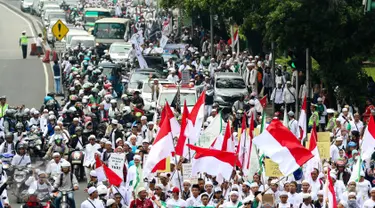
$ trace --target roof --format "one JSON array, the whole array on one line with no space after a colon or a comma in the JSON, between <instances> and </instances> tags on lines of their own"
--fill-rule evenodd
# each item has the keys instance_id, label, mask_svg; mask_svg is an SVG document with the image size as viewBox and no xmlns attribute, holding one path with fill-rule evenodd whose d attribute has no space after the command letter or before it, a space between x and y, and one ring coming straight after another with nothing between
<instances>
[{"instance_id":1,"label":"roof","mask_svg":"<svg viewBox=\"0 0 375 208\"><path fill-rule=\"evenodd\" d=\"M76 29L72 28L74 29L69 29L69 33L68 31L67 35L76 34L85 34L89 35L90 34L86 31L81 29Z\"/></svg>"},{"instance_id":2,"label":"roof","mask_svg":"<svg viewBox=\"0 0 375 208\"><path fill-rule=\"evenodd\" d=\"M73 39L71 40L78 40L76 39L81 40L95 40L95 37L93 36L75 36L71 38Z\"/></svg>"},{"instance_id":3,"label":"roof","mask_svg":"<svg viewBox=\"0 0 375 208\"><path fill-rule=\"evenodd\" d=\"M96 21L95 23L122 23L124 24L130 21L130 19L120 18L103 18L101 19Z\"/></svg>"},{"instance_id":4,"label":"roof","mask_svg":"<svg viewBox=\"0 0 375 208\"><path fill-rule=\"evenodd\" d=\"M86 8L84 11L84 12L91 11L106 12L110 12L110 10L103 8Z\"/></svg>"},{"instance_id":5,"label":"roof","mask_svg":"<svg viewBox=\"0 0 375 208\"><path fill-rule=\"evenodd\" d=\"M114 42L110 45L113 46L111 45L116 46L130 46L131 48L132 44L128 42Z\"/></svg>"},{"instance_id":6,"label":"roof","mask_svg":"<svg viewBox=\"0 0 375 208\"><path fill-rule=\"evenodd\" d=\"M225 72L217 72L219 73L215 73L215 77L218 78L241 78L242 80L242 76L241 75L237 73Z\"/></svg>"}]
</instances>

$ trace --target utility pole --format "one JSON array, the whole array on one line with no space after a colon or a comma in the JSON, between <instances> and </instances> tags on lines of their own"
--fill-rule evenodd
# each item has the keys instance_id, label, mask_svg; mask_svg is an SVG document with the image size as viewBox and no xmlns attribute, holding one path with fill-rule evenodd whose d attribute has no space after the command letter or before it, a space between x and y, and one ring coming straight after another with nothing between
<instances>
[{"instance_id":1,"label":"utility pole","mask_svg":"<svg viewBox=\"0 0 375 208\"><path fill-rule=\"evenodd\" d=\"M213 17L212 6L210 6L210 36L211 52L211 58L214 57L214 34L213 34L214 32L213 23L214 25L213 21Z\"/></svg>"},{"instance_id":2,"label":"utility pole","mask_svg":"<svg viewBox=\"0 0 375 208\"><path fill-rule=\"evenodd\" d=\"M276 85L275 67L275 57L276 59L275 50L275 44L273 41L271 44L271 53L272 57L270 58L272 58L271 63L271 74L273 81L273 89L275 89ZM272 104L272 112L275 112L275 105L273 101ZM270 94L269 96L271 96Z\"/></svg>"},{"instance_id":3,"label":"utility pole","mask_svg":"<svg viewBox=\"0 0 375 208\"><path fill-rule=\"evenodd\" d=\"M307 90L306 103L306 111L307 120L306 125L307 123L307 130L308 128L309 118L311 114L310 109L311 99L310 95L311 95L311 82L310 78L311 66L311 62L310 49L308 48L306 48L306 82L305 82Z\"/></svg>"}]
</instances>

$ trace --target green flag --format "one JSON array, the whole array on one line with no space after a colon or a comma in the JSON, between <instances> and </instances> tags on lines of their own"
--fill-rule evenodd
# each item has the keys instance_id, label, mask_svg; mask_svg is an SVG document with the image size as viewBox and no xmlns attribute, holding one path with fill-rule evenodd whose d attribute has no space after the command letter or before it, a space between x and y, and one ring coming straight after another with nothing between
<instances>
[{"instance_id":1,"label":"green flag","mask_svg":"<svg viewBox=\"0 0 375 208\"><path fill-rule=\"evenodd\" d=\"M266 118L267 116L265 110L263 110L262 117L261 125L260 132L261 134L264 130L266 125Z\"/></svg>"}]
</instances>

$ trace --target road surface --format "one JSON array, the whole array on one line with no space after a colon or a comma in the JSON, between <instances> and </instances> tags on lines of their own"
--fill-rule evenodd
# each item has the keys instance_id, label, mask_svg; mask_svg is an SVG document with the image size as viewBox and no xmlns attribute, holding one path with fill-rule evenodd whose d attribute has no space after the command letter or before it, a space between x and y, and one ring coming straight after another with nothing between
<instances>
[{"instance_id":1,"label":"road surface","mask_svg":"<svg viewBox=\"0 0 375 208\"><path fill-rule=\"evenodd\" d=\"M46 83L46 71L48 77L52 73L45 70L51 70L49 64L43 64L40 58L33 56L28 56L26 60L23 59L21 49L18 44L19 38L24 29L29 37L37 34L29 24L28 20L23 18L0 4L0 19L7 21L0 21L0 38L1 42L0 55L0 95L6 95L9 104L17 106L23 104L30 108L34 107L39 108L47 91L52 87L45 84L53 85L53 83ZM86 183L80 183L80 191L75 192L76 206L79 207L82 202L87 198L87 194L83 191L86 187ZM11 191L9 191L8 195L11 207L19 207ZM19 9L20 1L11 1L10 3L18 8L18 12L22 13ZM32 37L28 42L32 44L35 40ZM30 50L30 45L28 49Z\"/></svg>"}]
</instances>

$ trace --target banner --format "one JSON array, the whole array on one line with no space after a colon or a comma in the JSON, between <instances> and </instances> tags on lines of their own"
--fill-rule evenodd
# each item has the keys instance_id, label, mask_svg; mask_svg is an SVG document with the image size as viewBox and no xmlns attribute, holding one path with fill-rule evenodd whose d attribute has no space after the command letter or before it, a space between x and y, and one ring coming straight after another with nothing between
<instances>
[{"instance_id":1,"label":"banner","mask_svg":"<svg viewBox=\"0 0 375 208\"><path fill-rule=\"evenodd\" d=\"M182 181L186 180L190 180L191 184L198 184L198 177L196 176L192 176L192 164L190 163L183 163L182 166L183 173L182 174L182 179L183 179Z\"/></svg>"},{"instance_id":2,"label":"banner","mask_svg":"<svg viewBox=\"0 0 375 208\"><path fill-rule=\"evenodd\" d=\"M108 167L113 171L120 177L124 180L123 175L123 170L125 163L125 155L123 152L122 154L116 153L111 153L111 157L108 160Z\"/></svg>"},{"instance_id":3,"label":"banner","mask_svg":"<svg viewBox=\"0 0 375 208\"><path fill-rule=\"evenodd\" d=\"M331 142L330 139L330 132L317 132L317 142ZM307 138L310 138L311 137L311 133L308 133L307 136Z\"/></svg>"},{"instance_id":4,"label":"banner","mask_svg":"<svg viewBox=\"0 0 375 208\"><path fill-rule=\"evenodd\" d=\"M269 177L279 177L283 176L283 175L279 169L279 168L278 164L274 162L270 159L267 158L264 160L265 164L265 175Z\"/></svg>"},{"instance_id":5,"label":"banner","mask_svg":"<svg viewBox=\"0 0 375 208\"><path fill-rule=\"evenodd\" d=\"M144 39L142 33L142 31L139 31L139 32L133 35L130 40L131 43L134 44L136 52L136 56L139 63L139 67L142 69L148 68L148 65L144 58L142 54L142 50L140 46L143 44L144 44Z\"/></svg>"},{"instance_id":6,"label":"banner","mask_svg":"<svg viewBox=\"0 0 375 208\"><path fill-rule=\"evenodd\" d=\"M206 148L210 147L216 137L218 137L221 133L224 134L225 130L226 124L219 114L211 121L211 122L209 126L203 131L200 137L198 142L198 146Z\"/></svg>"},{"instance_id":7,"label":"banner","mask_svg":"<svg viewBox=\"0 0 375 208\"><path fill-rule=\"evenodd\" d=\"M319 150L320 159L329 159L330 157L330 149L331 143L329 142L322 142L318 141L317 144L318 152ZM309 142L306 142L306 148L309 148Z\"/></svg>"}]
</instances>

